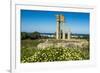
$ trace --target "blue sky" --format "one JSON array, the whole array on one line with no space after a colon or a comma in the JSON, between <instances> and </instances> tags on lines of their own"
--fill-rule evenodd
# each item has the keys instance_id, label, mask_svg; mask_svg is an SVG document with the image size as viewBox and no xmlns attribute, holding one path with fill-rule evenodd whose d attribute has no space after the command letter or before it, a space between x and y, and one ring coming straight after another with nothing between
<instances>
[{"instance_id":1,"label":"blue sky","mask_svg":"<svg viewBox=\"0 0 100 73\"><path fill-rule=\"evenodd\" d=\"M89 34L89 21L90 17L89 13L71 12L61 12L47 11L43 11L29 10L21 10L21 31L24 32L32 32L37 31L43 33L52 33L56 32L56 14L63 14L65 17L65 25L70 28L72 33L88 34Z\"/></svg>"}]
</instances>

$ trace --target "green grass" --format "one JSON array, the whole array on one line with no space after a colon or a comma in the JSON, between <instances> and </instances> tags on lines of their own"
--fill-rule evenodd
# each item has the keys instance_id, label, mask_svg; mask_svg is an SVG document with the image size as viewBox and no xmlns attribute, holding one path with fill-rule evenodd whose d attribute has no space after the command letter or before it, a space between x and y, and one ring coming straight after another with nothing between
<instances>
[{"instance_id":1,"label":"green grass","mask_svg":"<svg viewBox=\"0 0 100 73\"><path fill-rule=\"evenodd\" d=\"M39 40L33 40L27 39L25 40L21 40L21 48L30 48L28 47L32 48L36 48L36 46L40 43L45 42L42 40L37 39Z\"/></svg>"}]
</instances>

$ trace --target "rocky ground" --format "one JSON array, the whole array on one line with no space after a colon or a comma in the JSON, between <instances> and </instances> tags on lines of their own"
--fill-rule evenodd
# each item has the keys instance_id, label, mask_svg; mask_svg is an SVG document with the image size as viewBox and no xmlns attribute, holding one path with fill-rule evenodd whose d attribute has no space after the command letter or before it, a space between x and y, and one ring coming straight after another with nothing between
<instances>
[{"instance_id":1,"label":"rocky ground","mask_svg":"<svg viewBox=\"0 0 100 73\"><path fill-rule=\"evenodd\" d=\"M81 39L77 39L65 40L60 40L50 39L46 39L46 41L42 43L39 43L37 46L38 49L44 49L49 47L53 47L57 48L61 47L66 48L74 48L72 47L77 48L87 48L89 46L89 42L86 40Z\"/></svg>"}]
</instances>

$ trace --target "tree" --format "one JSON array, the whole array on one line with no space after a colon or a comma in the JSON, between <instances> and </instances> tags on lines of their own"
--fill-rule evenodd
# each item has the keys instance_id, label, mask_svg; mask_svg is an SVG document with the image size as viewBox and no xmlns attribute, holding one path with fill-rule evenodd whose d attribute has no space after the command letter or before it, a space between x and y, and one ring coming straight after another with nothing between
<instances>
[{"instance_id":1,"label":"tree","mask_svg":"<svg viewBox=\"0 0 100 73\"><path fill-rule=\"evenodd\" d=\"M24 40L22 39L27 39L28 37L28 33L24 32L21 32L21 39Z\"/></svg>"},{"instance_id":2,"label":"tree","mask_svg":"<svg viewBox=\"0 0 100 73\"><path fill-rule=\"evenodd\" d=\"M40 33L38 32L33 32L32 34L31 32L30 38L33 39L39 39L40 37Z\"/></svg>"}]
</instances>

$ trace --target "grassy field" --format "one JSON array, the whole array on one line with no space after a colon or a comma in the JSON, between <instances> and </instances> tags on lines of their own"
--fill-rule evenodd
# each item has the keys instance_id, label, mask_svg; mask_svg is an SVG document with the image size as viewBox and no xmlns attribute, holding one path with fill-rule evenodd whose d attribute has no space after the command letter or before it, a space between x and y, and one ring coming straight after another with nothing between
<instances>
[{"instance_id":1,"label":"grassy field","mask_svg":"<svg viewBox=\"0 0 100 73\"><path fill-rule=\"evenodd\" d=\"M21 62L24 63L38 62L42 62L57 61L63 61L78 60L88 60L89 58L89 47L83 48L73 48L75 47L69 48L64 48L62 47L56 48L52 46L44 49L37 49L37 45L40 43L42 43L46 40L38 40L40 39L36 40L31 40L27 39L29 40L21 40Z\"/></svg>"}]
</instances>

